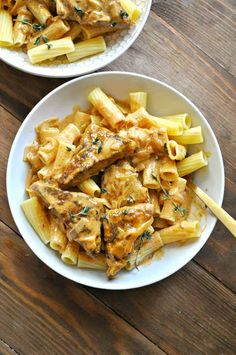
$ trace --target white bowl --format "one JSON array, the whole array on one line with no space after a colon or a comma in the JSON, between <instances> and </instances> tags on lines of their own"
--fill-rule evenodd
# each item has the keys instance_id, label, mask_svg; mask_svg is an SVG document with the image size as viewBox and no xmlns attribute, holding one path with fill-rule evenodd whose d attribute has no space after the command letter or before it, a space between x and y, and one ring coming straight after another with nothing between
<instances>
[{"instance_id":1,"label":"white bowl","mask_svg":"<svg viewBox=\"0 0 236 355\"><path fill-rule=\"evenodd\" d=\"M161 280L177 271L193 258L205 243L210 235L216 223L216 218L208 212L207 223L200 239L195 242L181 246L168 246L164 248L164 256L159 260L154 259L150 265L141 267L130 272L124 270L112 281L107 280L105 273L91 270L82 270L75 267L65 265L56 252L43 244L26 219L21 209L20 205L27 197L25 193L25 181L28 165L22 162L24 146L32 142L35 136L34 127L50 116L57 116L61 119L71 112L73 106L78 104L83 108L87 107L87 95L94 87L100 87L116 98L123 100L128 97L128 93L132 91L148 91L148 112L157 115L163 115L187 112L191 115L194 126L198 125L202 126L205 141L203 147L205 151L210 151L212 155L209 161L209 165L195 173L194 180L203 190L207 189L208 193L217 203L222 204L224 189L224 170L222 158L219 146L215 136L207 121L193 103L176 90L164 83L144 76L131 73L117 72L102 72L74 79L62 85L50 93L39 102L29 114L21 126L16 136L10 152L7 170L7 191L10 208L16 224L25 241L35 254L46 264L56 272L72 280L85 285L106 289L129 289L144 286ZM199 150L200 145L194 146L194 150Z\"/></svg>"},{"instance_id":2,"label":"white bowl","mask_svg":"<svg viewBox=\"0 0 236 355\"><path fill-rule=\"evenodd\" d=\"M152 0L133 0L141 10L141 14L135 25L129 29L121 31L118 31L112 34L106 36L107 48L105 52L94 56L83 59L73 63L69 63L58 58L53 61L46 61L45 63L31 64L27 55L20 48L19 50L0 47L0 59L10 65L22 71L35 75L46 77L62 78L78 76L93 72L109 64L115 60L127 50L134 42L142 30L144 26L150 11Z\"/></svg>"}]
</instances>

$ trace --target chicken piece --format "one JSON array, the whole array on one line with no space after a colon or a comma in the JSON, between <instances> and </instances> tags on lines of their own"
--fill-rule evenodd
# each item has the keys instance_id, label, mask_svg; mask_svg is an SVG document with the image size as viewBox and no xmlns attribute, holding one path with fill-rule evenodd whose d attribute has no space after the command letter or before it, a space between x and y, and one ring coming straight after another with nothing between
<instances>
[{"instance_id":1,"label":"chicken piece","mask_svg":"<svg viewBox=\"0 0 236 355\"><path fill-rule=\"evenodd\" d=\"M57 13L62 19L76 21L82 25L102 26L109 27L115 27L124 28L131 25L131 21L128 15L124 10L121 5L119 0L114 0L110 1L104 0L55 0Z\"/></svg>"},{"instance_id":2,"label":"chicken piece","mask_svg":"<svg viewBox=\"0 0 236 355\"><path fill-rule=\"evenodd\" d=\"M38 181L31 185L31 188L42 201L47 208L60 220L64 223L67 233L68 240L74 240L82 246L87 253L99 253L101 246L101 223L100 219L104 212L104 207L100 200L95 198L92 198L85 194L61 190L46 183Z\"/></svg>"},{"instance_id":3,"label":"chicken piece","mask_svg":"<svg viewBox=\"0 0 236 355\"><path fill-rule=\"evenodd\" d=\"M168 141L168 137L165 129L161 128L160 129L154 128L149 129L137 127L132 127L127 130L123 130L119 132L120 136L133 140L136 144L136 149L134 153L131 161L133 166L138 168L136 170L142 170L142 168L139 169L140 163L147 161L153 154L160 156L165 155L165 145Z\"/></svg>"},{"instance_id":4,"label":"chicken piece","mask_svg":"<svg viewBox=\"0 0 236 355\"><path fill-rule=\"evenodd\" d=\"M72 159L59 179L59 184L66 186L75 186L83 181L96 174L117 160L129 155L132 154L135 148L135 143L128 139L125 139L105 128L93 124L89 125L81 139L80 145L77 149L77 152Z\"/></svg>"},{"instance_id":5,"label":"chicken piece","mask_svg":"<svg viewBox=\"0 0 236 355\"><path fill-rule=\"evenodd\" d=\"M128 258L130 253L134 250L134 245L137 238L150 227L153 222L153 205L149 203L144 204L140 204L129 207L125 207L108 211L103 218L104 238L106 245L107 262L109 267L107 272L109 277L113 276L116 269L116 262L120 261L124 262Z\"/></svg>"},{"instance_id":6,"label":"chicken piece","mask_svg":"<svg viewBox=\"0 0 236 355\"><path fill-rule=\"evenodd\" d=\"M102 181L102 188L104 192L102 196L108 201L112 209L135 204L148 202L150 201L147 187L144 187L138 177L138 174L134 168L126 161L121 161L107 168L103 176Z\"/></svg>"}]
</instances>

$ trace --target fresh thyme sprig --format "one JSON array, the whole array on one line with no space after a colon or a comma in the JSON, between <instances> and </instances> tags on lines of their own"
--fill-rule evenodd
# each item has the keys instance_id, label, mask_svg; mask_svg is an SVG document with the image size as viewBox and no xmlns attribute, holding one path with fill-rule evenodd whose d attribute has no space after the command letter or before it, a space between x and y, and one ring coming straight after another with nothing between
<instances>
[{"instance_id":1,"label":"fresh thyme sprig","mask_svg":"<svg viewBox=\"0 0 236 355\"><path fill-rule=\"evenodd\" d=\"M155 179L160 185L161 189L163 192L165 196L164 195L164 200L168 200L167 199L171 201L174 207L174 211L180 213L182 217L185 217L186 215L186 208L184 208L180 207L180 205L176 203L170 195L168 190L165 189L161 183L161 182L153 173L152 175L153 179Z\"/></svg>"},{"instance_id":2,"label":"fresh thyme sprig","mask_svg":"<svg viewBox=\"0 0 236 355\"><path fill-rule=\"evenodd\" d=\"M32 27L35 32L39 32L41 30L46 28L46 24L43 24L31 23L29 19L23 19L19 21L17 20L15 21L22 23L23 25L27 25Z\"/></svg>"},{"instance_id":3,"label":"fresh thyme sprig","mask_svg":"<svg viewBox=\"0 0 236 355\"><path fill-rule=\"evenodd\" d=\"M85 207L78 213L69 212L70 221L73 223L75 221L75 217L78 216L87 216L87 214L91 208L92 207L85 206L87 207Z\"/></svg>"},{"instance_id":4,"label":"fresh thyme sprig","mask_svg":"<svg viewBox=\"0 0 236 355\"><path fill-rule=\"evenodd\" d=\"M135 260L135 267L138 271L139 270L138 268L137 261L139 252L144 242L148 240L151 240L152 236L150 232L148 231L146 231L140 235L137 240L138 242L138 247Z\"/></svg>"}]
</instances>

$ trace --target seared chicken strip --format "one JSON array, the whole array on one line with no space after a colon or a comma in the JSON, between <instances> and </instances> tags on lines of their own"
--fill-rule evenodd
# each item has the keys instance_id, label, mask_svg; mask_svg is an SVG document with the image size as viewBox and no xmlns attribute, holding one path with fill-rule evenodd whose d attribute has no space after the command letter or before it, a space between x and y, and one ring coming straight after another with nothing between
<instances>
[{"instance_id":1,"label":"seared chicken strip","mask_svg":"<svg viewBox=\"0 0 236 355\"><path fill-rule=\"evenodd\" d=\"M96 26L100 25L119 29L127 27L131 24L131 21L128 14L124 10L121 5L119 0L55 0L57 13L62 19L71 20L76 21L82 25L94 25Z\"/></svg>"},{"instance_id":2,"label":"seared chicken strip","mask_svg":"<svg viewBox=\"0 0 236 355\"><path fill-rule=\"evenodd\" d=\"M143 170L139 168L141 161L146 161L154 154L160 156L165 154L165 145L168 141L168 137L165 128L159 128L161 129L153 128L149 129L137 127L132 127L127 130L123 130L119 132L120 136L130 139L134 141L136 145L136 149L132 157L131 161L133 166L138 168L138 170Z\"/></svg>"},{"instance_id":3,"label":"seared chicken strip","mask_svg":"<svg viewBox=\"0 0 236 355\"><path fill-rule=\"evenodd\" d=\"M104 238L106 244L106 248L108 268L107 273L110 278L119 270L119 266L125 266L125 262L130 254L133 250L136 239L150 227L153 222L153 205L149 203L144 204L140 204L129 207L125 207L108 211L103 218Z\"/></svg>"},{"instance_id":4,"label":"seared chicken strip","mask_svg":"<svg viewBox=\"0 0 236 355\"><path fill-rule=\"evenodd\" d=\"M101 224L100 219L104 211L104 207L100 200L95 198L92 198L85 194L61 190L46 183L39 181L33 184L31 188L42 201L47 208L60 220L63 222L67 231L67 235L68 239L77 241L84 249L87 253L99 253L101 246Z\"/></svg>"},{"instance_id":5,"label":"seared chicken strip","mask_svg":"<svg viewBox=\"0 0 236 355\"><path fill-rule=\"evenodd\" d=\"M106 169L102 179L102 188L104 192L102 196L109 202L112 209L117 208L124 207L122 206L137 204L146 202L150 202L148 191L148 189L142 185L141 181L139 180L137 171L130 165L128 161L121 161Z\"/></svg>"},{"instance_id":6,"label":"seared chicken strip","mask_svg":"<svg viewBox=\"0 0 236 355\"><path fill-rule=\"evenodd\" d=\"M66 186L75 186L81 182L96 174L117 160L129 155L132 154L135 148L135 143L129 139L122 138L118 135L105 128L92 124L86 129L76 153L67 167L59 180L59 184Z\"/></svg>"}]
</instances>

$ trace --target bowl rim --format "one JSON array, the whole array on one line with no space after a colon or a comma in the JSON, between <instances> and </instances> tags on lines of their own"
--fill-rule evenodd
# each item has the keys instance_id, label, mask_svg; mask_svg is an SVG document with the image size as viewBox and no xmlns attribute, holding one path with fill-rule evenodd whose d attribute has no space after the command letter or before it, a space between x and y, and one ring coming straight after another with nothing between
<instances>
[{"instance_id":1,"label":"bowl rim","mask_svg":"<svg viewBox=\"0 0 236 355\"><path fill-rule=\"evenodd\" d=\"M23 66L19 68L16 61L9 62L3 55L0 55L0 59L5 63L14 68L25 73L41 77L54 78L71 78L86 75L101 69L106 66L112 63L116 60L128 50L133 44L137 38L140 34L144 27L151 10L152 0L147 0L147 4L144 16L141 22L138 24L137 29L133 36L130 37L129 44L124 46L121 51L118 51L117 56L116 54L112 60L108 56L106 60L101 61L99 65L94 68L92 68L81 73L77 71L80 69L75 70L70 74L68 69L65 74L50 73L51 67L45 67L45 71L48 70L48 73L41 72L37 72L37 66L34 70L32 64L32 69ZM78 66L79 69L79 61L77 61ZM58 64L59 69L61 64ZM124 38L121 40L124 41ZM75 63L70 63L73 64Z\"/></svg>"},{"instance_id":2,"label":"bowl rim","mask_svg":"<svg viewBox=\"0 0 236 355\"><path fill-rule=\"evenodd\" d=\"M7 165L6 178L6 186L8 202L12 216L23 239L35 255L45 264L54 271L70 280L83 285L99 289L114 290L122 290L133 289L146 286L160 281L172 275L182 268L193 259L206 243L212 233L218 218L213 216L212 228L204 243L197 248L193 255L186 258L183 263L170 271L165 275L156 280L147 281L149 279L140 281L133 285L124 286L117 284L112 284L114 283L107 284L103 287L93 284L90 279L81 282L77 280L77 278L67 274L66 270L59 270L48 262L48 260L41 254L35 248L24 236L22 223L20 218L15 215L14 206L14 202L10 197L11 182L10 173L10 167L12 163L12 158L20 136L22 131L34 113L50 96L55 94L59 91L64 89L72 84L91 77L106 76L113 75L118 76L123 75L129 77L130 76L143 79L154 82L154 83L165 87L179 96L194 108L206 125L213 139L220 163L220 170L222 183L219 198L219 205L221 206L223 202L225 186L225 176L223 160L219 145L215 135L210 125L207 120L198 108L192 102L192 101L173 87L157 79L152 78L142 74L137 74L132 72L114 71L109 71L105 72L102 72L90 74L67 81L50 92L39 101L28 114L18 130L11 147Z\"/></svg>"}]
</instances>

